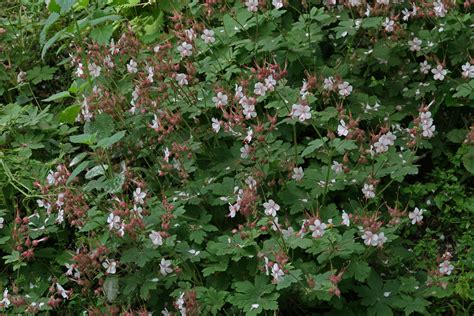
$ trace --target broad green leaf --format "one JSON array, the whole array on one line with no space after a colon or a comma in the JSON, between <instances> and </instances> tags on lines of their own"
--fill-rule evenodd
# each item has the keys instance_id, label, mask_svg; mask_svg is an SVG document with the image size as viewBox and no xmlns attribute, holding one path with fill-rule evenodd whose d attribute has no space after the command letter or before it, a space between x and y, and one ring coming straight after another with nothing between
<instances>
[{"instance_id":1,"label":"broad green leaf","mask_svg":"<svg viewBox=\"0 0 474 316\"><path fill-rule=\"evenodd\" d=\"M109 137L99 140L96 146L97 147L106 149L105 148L111 147L114 144L121 140L125 135L126 132L124 131L120 131Z\"/></svg>"},{"instance_id":2,"label":"broad green leaf","mask_svg":"<svg viewBox=\"0 0 474 316\"><path fill-rule=\"evenodd\" d=\"M69 140L73 143L77 143L91 145L94 143L96 139L96 135L94 134L82 134L80 135L74 135L69 137Z\"/></svg>"},{"instance_id":3,"label":"broad green leaf","mask_svg":"<svg viewBox=\"0 0 474 316\"><path fill-rule=\"evenodd\" d=\"M108 276L105 281L103 287L107 300L109 303L113 302L117 298L119 291L119 278L116 276Z\"/></svg>"},{"instance_id":4,"label":"broad green leaf","mask_svg":"<svg viewBox=\"0 0 474 316\"><path fill-rule=\"evenodd\" d=\"M114 30L112 25L103 25L103 26L96 28L92 30L90 35L92 39L96 41L99 44L104 44L108 43L112 35Z\"/></svg>"},{"instance_id":5,"label":"broad green leaf","mask_svg":"<svg viewBox=\"0 0 474 316\"><path fill-rule=\"evenodd\" d=\"M54 94L47 98L41 101L45 102L49 102L58 100L69 97L71 96L69 92L70 91L63 91Z\"/></svg>"},{"instance_id":6,"label":"broad green leaf","mask_svg":"<svg viewBox=\"0 0 474 316\"><path fill-rule=\"evenodd\" d=\"M68 184L80 173L92 162L88 161L84 161L74 169L74 170L69 177L66 183L67 184Z\"/></svg>"},{"instance_id":7,"label":"broad green leaf","mask_svg":"<svg viewBox=\"0 0 474 316\"><path fill-rule=\"evenodd\" d=\"M65 109L58 114L58 119L61 123L74 124L78 115L80 111L80 105L71 105Z\"/></svg>"},{"instance_id":8,"label":"broad green leaf","mask_svg":"<svg viewBox=\"0 0 474 316\"><path fill-rule=\"evenodd\" d=\"M87 178L88 180L100 175L103 175L108 168L108 165L103 164L101 165L96 166L89 170L88 171L85 176L86 180Z\"/></svg>"}]
</instances>

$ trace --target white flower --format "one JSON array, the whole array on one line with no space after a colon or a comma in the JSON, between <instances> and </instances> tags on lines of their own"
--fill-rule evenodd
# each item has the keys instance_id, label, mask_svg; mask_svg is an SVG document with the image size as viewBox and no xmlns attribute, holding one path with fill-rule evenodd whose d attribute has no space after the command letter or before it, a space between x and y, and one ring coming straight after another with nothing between
<instances>
[{"instance_id":1,"label":"white flower","mask_svg":"<svg viewBox=\"0 0 474 316\"><path fill-rule=\"evenodd\" d=\"M237 84L235 86L235 98L239 99L239 100L243 98L244 96L243 91L243 87Z\"/></svg>"},{"instance_id":2,"label":"white flower","mask_svg":"<svg viewBox=\"0 0 474 316\"><path fill-rule=\"evenodd\" d=\"M110 47L109 50L110 54L115 55L119 53L120 51L120 50L115 44L114 39L111 39L110 43Z\"/></svg>"},{"instance_id":3,"label":"white flower","mask_svg":"<svg viewBox=\"0 0 474 316\"><path fill-rule=\"evenodd\" d=\"M254 93L257 95L264 96L266 94L267 88L263 83L259 82L257 82L254 87Z\"/></svg>"},{"instance_id":4,"label":"white flower","mask_svg":"<svg viewBox=\"0 0 474 316\"><path fill-rule=\"evenodd\" d=\"M188 57L192 55L192 45L186 42L184 42L180 44L177 49L181 56L182 57Z\"/></svg>"},{"instance_id":5,"label":"white flower","mask_svg":"<svg viewBox=\"0 0 474 316\"><path fill-rule=\"evenodd\" d=\"M304 176L304 172L302 167L296 167L292 169L294 170L293 171L292 178L293 179L296 181L300 181L302 180Z\"/></svg>"},{"instance_id":6,"label":"white flower","mask_svg":"<svg viewBox=\"0 0 474 316\"><path fill-rule=\"evenodd\" d=\"M163 245L163 239L160 233L160 232L152 230L152 231L149 235L149 237L151 241L154 246L159 246Z\"/></svg>"},{"instance_id":7,"label":"white flower","mask_svg":"<svg viewBox=\"0 0 474 316\"><path fill-rule=\"evenodd\" d=\"M250 310L258 309L260 305L255 303L256 304L251 304L251 306Z\"/></svg>"},{"instance_id":8,"label":"white flower","mask_svg":"<svg viewBox=\"0 0 474 316\"><path fill-rule=\"evenodd\" d=\"M171 154L167 146L164 150L164 161L168 163L169 162L169 158Z\"/></svg>"},{"instance_id":9,"label":"white flower","mask_svg":"<svg viewBox=\"0 0 474 316\"><path fill-rule=\"evenodd\" d=\"M281 230L282 235L287 238L294 235L295 232L293 227L289 226L291 227L288 227L288 229L285 229Z\"/></svg>"},{"instance_id":10,"label":"white flower","mask_svg":"<svg viewBox=\"0 0 474 316\"><path fill-rule=\"evenodd\" d=\"M57 218L56 218L55 222L59 224L63 223L64 219L64 210L62 209L61 208L58 212Z\"/></svg>"},{"instance_id":11,"label":"white flower","mask_svg":"<svg viewBox=\"0 0 474 316\"><path fill-rule=\"evenodd\" d=\"M146 192L143 192L140 187L137 187L133 195L135 203L144 205L144 199L146 196Z\"/></svg>"},{"instance_id":12,"label":"white flower","mask_svg":"<svg viewBox=\"0 0 474 316\"><path fill-rule=\"evenodd\" d=\"M395 22L387 17L383 23L383 25L385 29L386 32L393 32L394 28L394 26Z\"/></svg>"},{"instance_id":13,"label":"white flower","mask_svg":"<svg viewBox=\"0 0 474 316\"><path fill-rule=\"evenodd\" d=\"M237 212L238 212L240 208L240 204L238 203L234 203L236 204L229 204L229 212L228 217L233 218L235 217Z\"/></svg>"},{"instance_id":14,"label":"white flower","mask_svg":"<svg viewBox=\"0 0 474 316\"><path fill-rule=\"evenodd\" d=\"M420 72L424 74L428 74L431 69L431 64L430 66L426 60L424 62L420 63Z\"/></svg>"},{"instance_id":15,"label":"white flower","mask_svg":"<svg viewBox=\"0 0 474 316\"><path fill-rule=\"evenodd\" d=\"M330 77L324 79L323 85L323 89L326 90L330 91L334 89L335 83L334 79L331 75Z\"/></svg>"},{"instance_id":16,"label":"white flower","mask_svg":"<svg viewBox=\"0 0 474 316\"><path fill-rule=\"evenodd\" d=\"M331 168L335 173L341 173L343 170L343 164L336 161L333 161L333 166L332 164Z\"/></svg>"},{"instance_id":17,"label":"white flower","mask_svg":"<svg viewBox=\"0 0 474 316\"><path fill-rule=\"evenodd\" d=\"M193 29L192 28L190 29L186 29L184 32L188 40L192 42L196 37L196 35Z\"/></svg>"},{"instance_id":18,"label":"white flower","mask_svg":"<svg viewBox=\"0 0 474 316\"><path fill-rule=\"evenodd\" d=\"M454 268L454 267L450 262L449 260L446 260L439 264L439 272L444 275L450 275Z\"/></svg>"},{"instance_id":19,"label":"white flower","mask_svg":"<svg viewBox=\"0 0 474 316\"><path fill-rule=\"evenodd\" d=\"M266 87L268 91L273 91L277 83L277 82L273 77L273 75L269 75L265 80L265 87Z\"/></svg>"},{"instance_id":20,"label":"white flower","mask_svg":"<svg viewBox=\"0 0 474 316\"><path fill-rule=\"evenodd\" d=\"M436 1L434 4L434 11L436 16L440 17L444 17L446 15L447 11L442 1Z\"/></svg>"},{"instance_id":21,"label":"white flower","mask_svg":"<svg viewBox=\"0 0 474 316\"><path fill-rule=\"evenodd\" d=\"M282 277L285 275L283 271L277 263L274 263L272 267L272 269L271 274L275 282L278 283L280 280L281 282Z\"/></svg>"},{"instance_id":22,"label":"white flower","mask_svg":"<svg viewBox=\"0 0 474 316\"><path fill-rule=\"evenodd\" d=\"M115 66L110 55L107 55L104 59L104 65L109 68L113 68Z\"/></svg>"},{"instance_id":23,"label":"white flower","mask_svg":"<svg viewBox=\"0 0 474 316\"><path fill-rule=\"evenodd\" d=\"M8 308L11 303L9 299L8 289L4 289L3 296L2 300L0 302L0 306L2 306L6 308L7 306Z\"/></svg>"},{"instance_id":24,"label":"white flower","mask_svg":"<svg viewBox=\"0 0 474 316\"><path fill-rule=\"evenodd\" d=\"M75 74L78 78L79 77L83 76L84 72L83 65L82 63L79 63L77 68L76 69Z\"/></svg>"},{"instance_id":25,"label":"white flower","mask_svg":"<svg viewBox=\"0 0 474 316\"><path fill-rule=\"evenodd\" d=\"M422 40L421 40L416 37L412 39L414 40L407 41L410 46L410 51L420 51L421 49Z\"/></svg>"},{"instance_id":26,"label":"white flower","mask_svg":"<svg viewBox=\"0 0 474 316\"><path fill-rule=\"evenodd\" d=\"M338 135L339 136L347 136L349 132L349 130L346 125L344 121L345 120L340 120L340 125L339 123L337 131Z\"/></svg>"},{"instance_id":27,"label":"white flower","mask_svg":"<svg viewBox=\"0 0 474 316\"><path fill-rule=\"evenodd\" d=\"M387 239L384 234L385 233L381 232L377 235L377 246L382 247L383 245L387 240Z\"/></svg>"},{"instance_id":28,"label":"white flower","mask_svg":"<svg viewBox=\"0 0 474 316\"><path fill-rule=\"evenodd\" d=\"M348 83L350 82L344 81L343 83L338 85L339 93L340 95L345 97L350 95L353 89L353 87Z\"/></svg>"},{"instance_id":29,"label":"white flower","mask_svg":"<svg viewBox=\"0 0 474 316\"><path fill-rule=\"evenodd\" d=\"M240 148L241 156L242 159L246 159L248 158L251 151L251 147L249 145L245 144L244 146Z\"/></svg>"},{"instance_id":30,"label":"white flower","mask_svg":"<svg viewBox=\"0 0 474 316\"><path fill-rule=\"evenodd\" d=\"M308 84L305 79L304 81L303 79L303 82L302 86L300 90L300 95L303 100L305 100L308 94Z\"/></svg>"},{"instance_id":31,"label":"white flower","mask_svg":"<svg viewBox=\"0 0 474 316\"><path fill-rule=\"evenodd\" d=\"M281 0L272 0L272 5L273 5L275 9L279 9L283 7L283 1Z\"/></svg>"},{"instance_id":32,"label":"white flower","mask_svg":"<svg viewBox=\"0 0 474 316\"><path fill-rule=\"evenodd\" d=\"M314 220L314 224L309 226L309 228L312 232L312 237L315 238L322 237L324 234L327 226L324 222L323 224L319 219Z\"/></svg>"},{"instance_id":33,"label":"white flower","mask_svg":"<svg viewBox=\"0 0 474 316\"><path fill-rule=\"evenodd\" d=\"M165 276L173 271L170 267L171 267L171 260L166 260L163 258L161 259L160 268L160 273L164 276Z\"/></svg>"},{"instance_id":34,"label":"white flower","mask_svg":"<svg viewBox=\"0 0 474 316\"><path fill-rule=\"evenodd\" d=\"M411 220L411 222L413 225L422 221L423 217L423 215L422 215L424 211L423 209L418 209L416 206L413 212L409 212L409 217Z\"/></svg>"},{"instance_id":35,"label":"white flower","mask_svg":"<svg viewBox=\"0 0 474 316\"><path fill-rule=\"evenodd\" d=\"M445 77L447 73L447 70L444 69L442 65L438 64L438 66L437 67L432 69L431 72L435 75L433 76L434 80L438 80L440 81L444 80Z\"/></svg>"},{"instance_id":36,"label":"white flower","mask_svg":"<svg viewBox=\"0 0 474 316\"><path fill-rule=\"evenodd\" d=\"M246 102L242 104L243 108L243 113L246 119L251 119L257 116L257 114L255 110L255 106L254 104L246 103Z\"/></svg>"},{"instance_id":37,"label":"white flower","mask_svg":"<svg viewBox=\"0 0 474 316\"><path fill-rule=\"evenodd\" d=\"M255 188L257 184L257 182L252 176L248 176L245 180L245 182L248 186L250 188Z\"/></svg>"},{"instance_id":38,"label":"white flower","mask_svg":"<svg viewBox=\"0 0 474 316\"><path fill-rule=\"evenodd\" d=\"M215 38L214 36L215 34L213 30L205 29L203 32L202 36L201 34L201 39L207 44L213 43L215 42Z\"/></svg>"},{"instance_id":39,"label":"white flower","mask_svg":"<svg viewBox=\"0 0 474 316\"><path fill-rule=\"evenodd\" d=\"M363 241L364 239L364 244L368 246L377 246L378 244L378 235L371 232L372 231L366 230L362 236Z\"/></svg>"},{"instance_id":40,"label":"white flower","mask_svg":"<svg viewBox=\"0 0 474 316\"><path fill-rule=\"evenodd\" d=\"M246 0L245 4L248 10L248 11L253 12L257 12L258 10L258 0Z\"/></svg>"},{"instance_id":41,"label":"white flower","mask_svg":"<svg viewBox=\"0 0 474 316\"><path fill-rule=\"evenodd\" d=\"M47 179L46 179L49 185L54 185L56 182L55 175L54 177L54 173L51 169L48 174Z\"/></svg>"},{"instance_id":42,"label":"white flower","mask_svg":"<svg viewBox=\"0 0 474 316\"><path fill-rule=\"evenodd\" d=\"M251 127L248 127L247 134L244 140L244 142L248 144L249 143L252 141L253 135L253 131Z\"/></svg>"},{"instance_id":43,"label":"white flower","mask_svg":"<svg viewBox=\"0 0 474 316\"><path fill-rule=\"evenodd\" d=\"M188 250L188 254L189 253L194 256L198 256L200 253L200 251L197 251L193 249L189 249L191 250Z\"/></svg>"},{"instance_id":44,"label":"white flower","mask_svg":"<svg viewBox=\"0 0 474 316\"><path fill-rule=\"evenodd\" d=\"M116 272L116 262L114 260L110 261L107 258L102 264L102 266L107 270L105 271L109 274L115 274Z\"/></svg>"},{"instance_id":45,"label":"white flower","mask_svg":"<svg viewBox=\"0 0 474 316\"><path fill-rule=\"evenodd\" d=\"M307 105L297 104L293 104L292 106L292 110L290 114L291 114L292 118L297 119L301 122L303 122L308 119L310 119L312 115L310 114L311 108Z\"/></svg>"},{"instance_id":46,"label":"white flower","mask_svg":"<svg viewBox=\"0 0 474 316\"><path fill-rule=\"evenodd\" d=\"M185 306L184 291L177 300L176 303L176 305L181 314L181 316L186 316L186 313L187 311Z\"/></svg>"},{"instance_id":47,"label":"white flower","mask_svg":"<svg viewBox=\"0 0 474 316\"><path fill-rule=\"evenodd\" d=\"M217 118L213 118L211 119L212 121L212 128L215 133L218 133L221 127L221 123L220 122Z\"/></svg>"},{"instance_id":48,"label":"white flower","mask_svg":"<svg viewBox=\"0 0 474 316\"><path fill-rule=\"evenodd\" d=\"M121 220L120 216L116 215L115 215L112 213L110 213L107 219L107 223L109 224L109 228L110 230L115 229L119 229L120 227Z\"/></svg>"},{"instance_id":49,"label":"white flower","mask_svg":"<svg viewBox=\"0 0 474 316\"><path fill-rule=\"evenodd\" d=\"M160 45L156 45L153 49L154 53L159 53L160 49L161 49Z\"/></svg>"},{"instance_id":50,"label":"white flower","mask_svg":"<svg viewBox=\"0 0 474 316\"><path fill-rule=\"evenodd\" d=\"M374 142L374 147L377 153L382 153L388 151L389 146L395 145L394 144L395 139L396 141L396 137L393 133L389 132L388 133L381 135L377 142L375 144Z\"/></svg>"},{"instance_id":51,"label":"white flower","mask_svg":"<svg viewBox=\"0 0 474 316\"><path fill-rule=\"evenodd\" d=\"M178 73L176 76L176 80L180 86L188 85L188 82L186 74L182 73Z\"/></svg>"},{"instance_id":52,"label":"white flower","mask_svg":"<svg viewBox=\"0 0 474 316\"><path fill-rule=\"evenodd\" d=\"M64 299L68 299L69 296L68 295L67 291L58 283L56 283L56 287L58 292Z\"/></svg>"},{"instance_id":53,"label":"white flower","mask_svg":"<svg viewBox=\"0 0 474 316\"><path fill-rule=\"evenodd\" d=\"M4 218L2 217L0 217L0 228L1 230L4 226Z\"/></svg>"},{"instance_id":54,"label":"white flower","mask_svg":"<svg viewBox=\"0 0 474 316\"><path fill-rule=\"evenodd\" d=\"M216 96L212 98L212 100L214 103L216 107L223 106L227 105L228 103L228 96L225 94L221 92L218 92Z\"/></svg>"},{"instance_id":55,"label":"white flower","mask_svg":"<svg viewBox=\"0 0 474 316\"><path fill-rule=\"evenodd\" d=\"M160 122L158 117L155 113L154 116L154 117L152 121L152 125L150 125L151 128L157 130L158 130L160 126Z\"/></svg>"},{"instance_id":56,"label":"white flower","mask_svg":"<svg viewBox=\"0 0 474 316\"><path fill-rule=\"evenodd\" d=\"M132 58L129 63L127 65L127 71L130 73L137 73L138 71L137 64Z\"/></svg>"},{"instance_id":57,"label":"white flower","mask_svg":"<svg viewBox=\"0 0 474 316\"><path fill-rule=\"evenodd\" d=\"M88 65L88 69L91 76L96 78L100 76L101 69L102 68L94 63L92 63Z\"/></svg>"},{"instance_id":58,"label":"white flower","mask_svg":"<svg viewBox=\"0 0 474 316\"><path fill-rule=\"evenodd\" d=\"M402 10L403 15L402 19L404 20L402 21L408 21L411 16L412 16L412 12L406 8Z\"/></svg>"},{"instance_id":59,"label":"white flower","mask_svg":"<svg viewBox=\"0 0 474 316\"><path fill-rule=\"evenodd\" d=\"M375 196L375 192L374 187L372 184L367 184L366 182L363 187L362 191L364 195L367 199L376 197Z\"/></svg>"},{"instance_id":60,"label":"white flower","mask_svg":"<svg viewBox=\"0 0 474 316\"><path fill-rule=\"evenodd\" d=\"M268 217L269 216L275 217L278 210L279 212L280 208L280 206L273 200L271 199L267 201L269 202L263 203L263 205L265 209L265 213Z\"/></svg>"},{"instance_id":61,"label":"white flower","mask_svg":"<svg viewBox=\"0 0 474 316\"><path fill-rule=\"evenodd\" d=\"M350 224L350 219L349 215L344 211L346 210L343 210L342 219L342 224L348 226L349 228Z\"/></svg>"},{"instance_id":62,"label":"white flower","mask_svg":"<svg viewBox=\"0 0 474 316\"><path fill-rule=\"evenodd\" d=\"M153 76L154 78L154 70L152 66L149 66L147 67L146 68L148 74L147 79L150 83L152 83L154 82Z\"/></svg>"},{"instance_id":63,"label":"white flower","mask_svg":"<svg viewBox=\"0 0 474 316\"><path fill-rule=\"evenodd\" d=\"M474 78L474 65L471 65L468 61L466 64L462 65L462 76L465 78L470 78L470 79Z\"/></svg>"}]
</instances>

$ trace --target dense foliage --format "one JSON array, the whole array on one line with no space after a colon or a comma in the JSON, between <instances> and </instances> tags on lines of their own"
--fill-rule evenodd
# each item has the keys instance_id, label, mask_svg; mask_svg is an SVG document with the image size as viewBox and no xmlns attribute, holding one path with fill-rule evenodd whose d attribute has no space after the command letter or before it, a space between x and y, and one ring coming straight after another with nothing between
<instances>
[{"instance_id":1,"label":"dense foliage","mask_svg":"<svg viewBox=\"0 0 474 316\"><path fill-rule=\"evenodd\" d=\"M1 311L7 313L41 313L52 310L67 314L186 315L387 315L398 314L469 315L473 314L473 245L474 103L474 21L469 1L430 1L294 0L196 1L83 0L7 1L3 5L0 21L0 263Z\"/></svg>"}]
</instances>

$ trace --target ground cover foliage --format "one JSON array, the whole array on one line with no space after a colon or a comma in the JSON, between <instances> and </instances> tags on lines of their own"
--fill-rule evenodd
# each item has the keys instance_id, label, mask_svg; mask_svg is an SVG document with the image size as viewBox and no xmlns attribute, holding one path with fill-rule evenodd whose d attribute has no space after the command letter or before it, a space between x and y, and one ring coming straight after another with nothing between
<instances>
[{"instance_id":1,"label":"ground cover foliage","mask_svg":"<svg viewBox=\"0 0 474 316\"><path fill-rule=\"evenodd\" d=\"M473 314L473 217L474 129L472 111L474 104L473 18L469 1L295 1L226 1L52 0L48 1L7 0L0 11L0 268L0 309L3 313L40 314L51 312L68 314L161 315L469 315Z\"/></svg>"}]
</instances>

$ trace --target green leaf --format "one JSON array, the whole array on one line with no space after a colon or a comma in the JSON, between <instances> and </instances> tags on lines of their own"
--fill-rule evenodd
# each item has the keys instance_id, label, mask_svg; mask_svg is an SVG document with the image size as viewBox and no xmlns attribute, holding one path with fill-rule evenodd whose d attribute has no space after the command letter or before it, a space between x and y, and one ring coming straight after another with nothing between
<instances>
[{"instance_id":1,"label":"green leaf","mask_svg":"<svg viewBox=\"0 0 474 316\"><path fill-rule=\"evenodd\" d=\"M212 263L206 266L202 271L204 277L206 277L215 273L218 272L226 271L228 266L228 260L222 260L216 263Z\"/></svg>"},{"instance_id":2,"label":"green leaf","mask_svg":"<svg viewBox=\"0 0 474 316\"><path fill-rule=\"evenodd\" d=\"M472 174L474 174L474 148L471 147L469 151L465 154L462 157L462 161L465 168Z\"/></svg>"},{"instance_id":3,"label":"green leaf","mask_svg":"<svg viewBox=\"0 0 474 316\"><path fill-rule=\"evenodd\" d=\"M101 139L97 144L96 147L102 148L106 149L105 148L111 147L114 144L121 140L124 136L126 132L124 131L120 131L109 137Z\"/></svg>"},{"instance_id":4,"label":"green leaf","mask_svg":"<svg viewBox=\"0 0 474 316\"><path fill-rule=\"evenodd\" d=\"M62 15L68 12L72 7L75 4L76 0L51 0L54 1L60 6L61 10L61 15Z\"/></svg>"},{"instance_id":5,"label":"green leaf","mask_svg":"<svg viewBox=\"0 0 474 316\"><path fill-rule=\"evenodd\" d=\"M63 29L54 34L43 46L41 53L41 58L44 59L44 57L49 49L53 45L60 39L64 38L66 35L66 31L67 30Z\"/></svg>"},{"instance_id":6,"label":"green leaf","mask_svg":"<svg viewBox=\"0 0 474 316\"><path fill-rule=\"evenodd\" d=\"M77 143L91 145L94 143L96 139L96 135L94 134L82 134L80 135L74 135L69 137L69 140L73 143Z\"/></svg>"},{"instance_id":7,"label":"green leaf","mask_svg":"<svg viewBox=\"0 0 474 316\"><path fill-rule=\"evenodd\" d=\"M83 152L75 156L69 164L70 168L71 167L77 164L83 160L87 155L87 153Z\"/></svg>"},{"instance_id":8,"label":"green leaf","mask_svg":"<svg viewBox=\"0 0 474 316\"><path fill-rule=\"evenodd\" d=\"M119 174L110 179L109 179L104 183L102 187L106 193L113 194L119 193L122 191L122 187L125 181L125 175L123 174Z\"/></svg>"},{"instance_id":9,"label":"green leaf","mask_svg":"<svg viewBox=\"0 0 474 316\"><path fill-rule=\"evenodd\" d=\"M148 280L144 282L140 289L140 297L144 300L148 299L150 290L156 289L158 285L158 284L156 281Z\"/></svg>"},{"instance_id":10,"label":"green leaf","mask_svg":"<svg viewBox=\"0 0 474 316\"><path fill-rule=\"evenodd\" d=\"M268 283L268 278L259 274L255 279L254 285L248 281L238 282L234 283L236 294L228 299L230 303L242 309L248 315L258 315L264 310L278 310L278 303L277 301L280 293L274 292L275 286Z\"/></svg>"},{"instance_id":11,"label":"green leaf","mask_svg":"<svg viewBox=\"0 0 474 316\"><path fill-rule=\"evenodd\" d=\"M58 119L61 123L74 124L78 115L80 111L80 105L72 105L61 111L58 115Z\"/></svg>"},{"instance_id":12,"label":"green leaf","mask_svg":"<svg viewBox=\"0 0 474 316\"><path fill-rule=\"evenodd\" d=\"M46 99L42 100L44 102L49 102L58 100L69 97L71 96L69 92L70 91L61 91L63 92L59 92L52 95Z\"/></svg>"},{"instance_id":13,"label":"green leaf","mask_svg":"<svg viewBox=\"0 0 474 316\"><path fill-rule=\"evenodd\" d=\"M103 175L108 168L108 165L103 164L101 165L96 166L89 170L88 171L85 176L85 178L89 180L97 176L102 175Z\"/></svg>"},{"instance_id":14,"label":"green leaf","mask_svg":"<svg viewBox=\"0 0 474 316\"><path fill-rule=\"evenodd\" d=\"M348 276L354 276L355 280L361 282L365 281L368 277L370 273L371 269L366 261L352 261L348 268Z\"/></svg>"},{"instance_id":15,"label":"green leaf","mask_svg":"<svg viewBox=\"0 0 474 316\"><path fill-rule=\"evenodd\" d=\"M57 69L56 67L42 66L44 67L37 66L32 69L28 71L27 72L27 79L33 83L35 85L36 85L41 82L46 81L53 79L53 76Z\"/></svg>"},{"instance_id":16,"label":"green leaf","mask_svg":"<svg viewBox=\"0 0 474 316\"><path fill-rule=\"evenodd\" d=\"M47 32L50 27L58 20L60 16L57 12L54 12L49 15L49 16L45 21L43 24L43 27L40 34L40 44L44 44L46 37Z\"/></svg>"},{"instance_id":17,"label":"green leaf","mask_svg":"<svg viewBox=\"0 0 474 316\"><path fill-rule=\"evenodd\" d=\"M85 161L80 164L80 165L76 167L69 177L66 183L67 184L68 184L80 173L89 165L90 161Z\"/></svg>"},{"instance_id":18,"label":"green leaf","mask_svg":"<svg viewBox=\"0 0 474 316\"><path fill-rule=\"evenodd\" d=\"M313 153L316 149L318 149L323 146L326 140L327 140L324 136L323 139L316 139L310 142L307 146L303 151L301 155L303 157Z\"/></svg>"},{"instance_id":19,"label":"green leaf","mask_svg":"<svg viewBox=\"0 0 474 316\"><path fill-rule=\"evenodd\" d=\"M417 312L422 314L426 313L426 307L430 305L430 303L426 300L422 298L418 297L417 296L414 300L410 301L408 301L404 311L406 316L407 315L411 315L413 313Z\"/></svg>"},{"instance_id":20,"label":"green leaf","mask_svg":"<svg viewBox=\"0 0 474 316\"><path fill-rule=\"evenodd\" d=\"M107 44L109 41L112 35L114 30L112 25L103 25L103 26L96 28L92 30L90 35L92 39L96 41L99 44Z\"/></svg>"},{"instance_id":21,"label":"green leaf","mask_svg":"<svg viewBox=\"0 0 474 316\"><path fill-rule=\"evenodd\" d=\"M107 300L109 303L113 302L117 298L119 291L119 278L116 276L108 276L105 281L103 287Z\"/></svg>"},{"instance_id":22,"label":"green leaf","mask_svg":"<svg viewBox=\"0 0 474 316\"><path fill-rule=\"evenodd\" d=\"M280 290L288 287L292 284L301 281L301 279L302 271L298 269L296 270L291 270L283 276L283 277L277 284L276 290Z\"/></svg>"}]
</instances>

